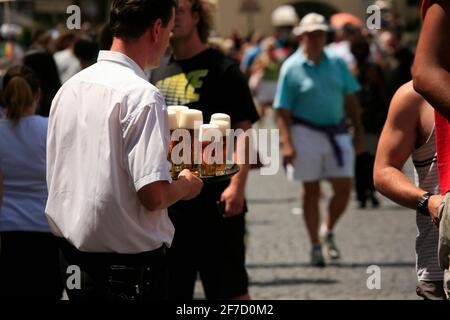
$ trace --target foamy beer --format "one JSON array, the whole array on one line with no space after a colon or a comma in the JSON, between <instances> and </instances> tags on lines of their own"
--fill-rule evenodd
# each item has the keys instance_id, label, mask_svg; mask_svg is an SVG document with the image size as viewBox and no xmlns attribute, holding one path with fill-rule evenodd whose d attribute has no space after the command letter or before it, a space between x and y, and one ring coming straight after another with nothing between
<instances>
[{"instance_id":1,"label":"foamy beer","mask_svg":"<svg viewBox=\"0 0 450 320\"><path fill-rule=\"evenodd\" d=\"M224 121L226 121L230 123L231 125L231 118L228 114L222 113L216 113L211 116L210 122L217 120Z\"/></svg>"},{"instance_id":2,"label":"foamy beer","mask_svg":"<svg viewBox=\"0 0 450 320\"><path fill-rule=\"evenodd\" d=\"M179 123L180 122L181 112L184 111L188 110L189 108L185 106L168 106L167 109L168 111L172 111L176 113L177 122Z\"/></svg>"},{"instance_id":3,"label":"foamy beer","mask_svg":"<svg viewBox=\"0 0 450 320\"><path fill-rule=\"evenodd\" d=\"M218 125L212 124L205 124L200 127L199 138L201 145L202 160L201 167L201 172L202 176L216 176L216 169L215 152L214 145L211 143L217 144L218 133L220 133L220 129Z\"/></svg>"},{"instance_id":4,"label":"foamy beer","mask_svg":"<svg viewBox=\"0 0 450 320\"><path fill-rule=\"evenodd\" d=\"M175 146L181 141L177 140L177 141L172 140L173 135L174 131L178 129L178 123L176 111L168 110L168 115L170 134L170 142L169 146L168 159L170 163L170 172L172 176L176 175L177 176L182 170L182 166L179 164L173 163L172 158L172 153Z\"/></svg>"},{"instance_id":5,"label":"foamy beer","mask_svg":"<svg viewBox=\"0 0 450 320\"><path fill-rule=\"evenodd\" d=\"M227 143L228 139L227 130L231 130L230 122L221 120L212 120L210 123L218 126L220 131L222 135L220 143L221 143L222 149L222 161L216 164L216 175L224 175L226 172L227 149Z\"/></svg>"},{"instance_id":6,"label":"foamy beer","mask_svg":"<svg viewBox=\"0 0 450 320\"><path fill-rule=\"evenodd\" d=\"M183 169L187 169L191 170L194 175L199 175L199 164L202 162L196 160L199 155L198 154L196 158L195 149L195 140L198 135L199 129L203 123L203 115L201 111L193 109L183 110L181 111L178 125L180 129L185 129L189 131L191 141L190 146L191 152L190 163L183 163ZM184 147L189 147L188 145Z\"/></svg>"}]
</instances>

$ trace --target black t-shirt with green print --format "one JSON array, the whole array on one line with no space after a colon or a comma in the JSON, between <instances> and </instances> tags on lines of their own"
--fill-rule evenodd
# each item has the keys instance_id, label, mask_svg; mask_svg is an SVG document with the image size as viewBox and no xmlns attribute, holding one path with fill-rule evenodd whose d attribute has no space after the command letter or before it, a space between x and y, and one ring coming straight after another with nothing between
<instances>
[{"instance_id":1,"label":"black t-shirt with green print","mask_svg":"<svg viewBox=\"0 0 450 320\"><path fill-rule=\"evenodd\" d=\"M258 115L245 77L241 72L236 62L215 49L207 49L189 60L176 61L171 57L165 58L162 62L160 67L151 73L150 82L158 87L165 98L167 105L183 105L203 111L204 122L208 123L212 114L217 113L225 113L231 115L232 125L247 120L253 123L258 120Z\"/></svg>"}]
</instances>

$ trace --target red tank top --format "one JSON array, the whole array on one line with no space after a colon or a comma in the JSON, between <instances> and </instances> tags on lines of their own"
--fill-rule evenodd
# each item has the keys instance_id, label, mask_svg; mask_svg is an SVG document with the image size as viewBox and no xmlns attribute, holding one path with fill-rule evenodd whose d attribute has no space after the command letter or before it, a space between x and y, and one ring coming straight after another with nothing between
<instances>
[{"instance_id":1,"label":"red tank top","mask_svg":"<svg viewBox=\"0 0 450 320\"><path fill-rule=\"evenodd\" d=\"M437 153L438 157L438 164L439 176L441 192L443 195L449 191L450 191L450 125L448 120L437 112L435 112L436 144ZM423 0L421 13L422 15L422 19L424 19L427 11L434 2L434 0Z\"/></svg>"}]
</instances>

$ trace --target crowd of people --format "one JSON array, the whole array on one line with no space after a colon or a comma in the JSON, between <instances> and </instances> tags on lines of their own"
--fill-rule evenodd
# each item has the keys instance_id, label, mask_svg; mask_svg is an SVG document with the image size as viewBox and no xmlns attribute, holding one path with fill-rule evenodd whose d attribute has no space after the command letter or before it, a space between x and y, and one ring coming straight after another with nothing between
<instances>
[{"instance_id":1,"label":"crowd of people","mask_svg":"<svg viewBox=\"0 0 450 320\"><path fill-rule=\"evenodd\" d=\"M439 247L442 258L438 257L439 213L444 199L447 173L437 173L434 139L439 154L447 154L445 120L434 129L433 106L446 117L450 108L447 99L436 89L448 83L446 76L439 73L439 59L433 62L443 81L435 86L423 79L423 66L430 63L423 46L440 47L424 34L415 66L414 88L412 83L413 50L402 42L402 30L395 21L385 20L381 29L372 32L352 20L331 26L324 16L314 12L299 18L293 6L280 6L272 14L273 34L252 33L245 39L236 33L226 40L211 36L215 8L209 0L113 0L109 23L97 29L88 28L75 32L35 32L28 47L20 48L14 35L3 35L6 44L11 48L5 58L10 65L2 76L2 105L0 109L0 233L0 296L60 299L64 287L70 300L101 299L123 300L172 299L192 299L197 274L201 279L207 299L250 299L245 261L245 190L251 165L239 162L240 172L228 181L215 184L205 184L188 170L183 170L175 181L170 177L167 157L169 142L167 106L182 105L201 110L206 118L217 112L231 115L233 129L264 128L271 117L280 130L281 152L288 178L302 183L301 199L306 227L311 241L311 265L324 268L327 258L337 260L341 255L332 232L349 203L354 180L357 200L360 208L380 206L374 187L399 203L413 209L427 207L417 215L418 228L417 251L418 294L427 299L445 298L443 282L446 246ZM333 193L325 220L320 222L319 203L323 179L331 183ZM413 158L419 179L417 188L400 171L409 155ZM81 288L68 286L68 266L81 268ZM37 279L27 272L28 265L40 261ZM431 14L439 16L439 8L431 5ZM249 149L246 140L238 138L238 143ZM373 176L376 151L375 182Z\"/></svg>"}]
</instances>

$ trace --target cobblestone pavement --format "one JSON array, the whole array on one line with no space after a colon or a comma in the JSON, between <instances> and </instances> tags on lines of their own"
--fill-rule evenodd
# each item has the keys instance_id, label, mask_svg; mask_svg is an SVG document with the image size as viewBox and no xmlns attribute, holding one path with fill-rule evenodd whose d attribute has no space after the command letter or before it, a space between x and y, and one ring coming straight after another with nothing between
<instances>
[{"instance_id":1,"label":"cobblestone pavement","mask_svg":"<svg viewBox=\"0 0 450 320\"><path fill-rule=\"evenodd\" d=\"M251 283L250 292L253 298L260 299L416 299L415 288L416 281L414 244L416 232L415 225L415 215L411 210L403 209L386 199L382 199L382 208L359 210L355 201L351 202L347 211L336 227L335 234L336 241L342 253L341 260L322 269L310 267L310 246L298 198L299 184L286 182L283 172L274 177L262 177L255 173L250 178L248 194L250 211L247 219L249 235L247 265ZM381 268L381 290L371 290L367 289L368 267L374 265ZM323 184L324 196L321 202L322 216L326 211L326 206L331 192L328 184Z\"/></svg>"},{"instance_id":2,"label":"cobblestone pavement","mask_svg":"<svg viewBox=\"0 0 450 320\"><path fill-rule=\"evenodd\" d=\"M416 232L414 211L402 208L380 196L381 208L359 210L353 196L346 213L336 226L335 239L342 254L342 259L322 269L310 267L310 246L305 225L303 221L299 197L301 185L286 181L285 173L281 170L277 176L261 176L258 171L253 171L249 178L247 195L249 206L249 212L247 217L248 235L247 269L250 277L250 293L253 299L285 299L289 300L324 299L417 299L415 292L416 281L414 244ZM377 265L381 271L381 290L371 290L367 288L368 266ZM331 193L329 185L324 182L321 206L323 217ZM201 286L197 283L196 298L202 298ZM406 169L411 175L411 165Z\"/></svg>"}]
</instances>

